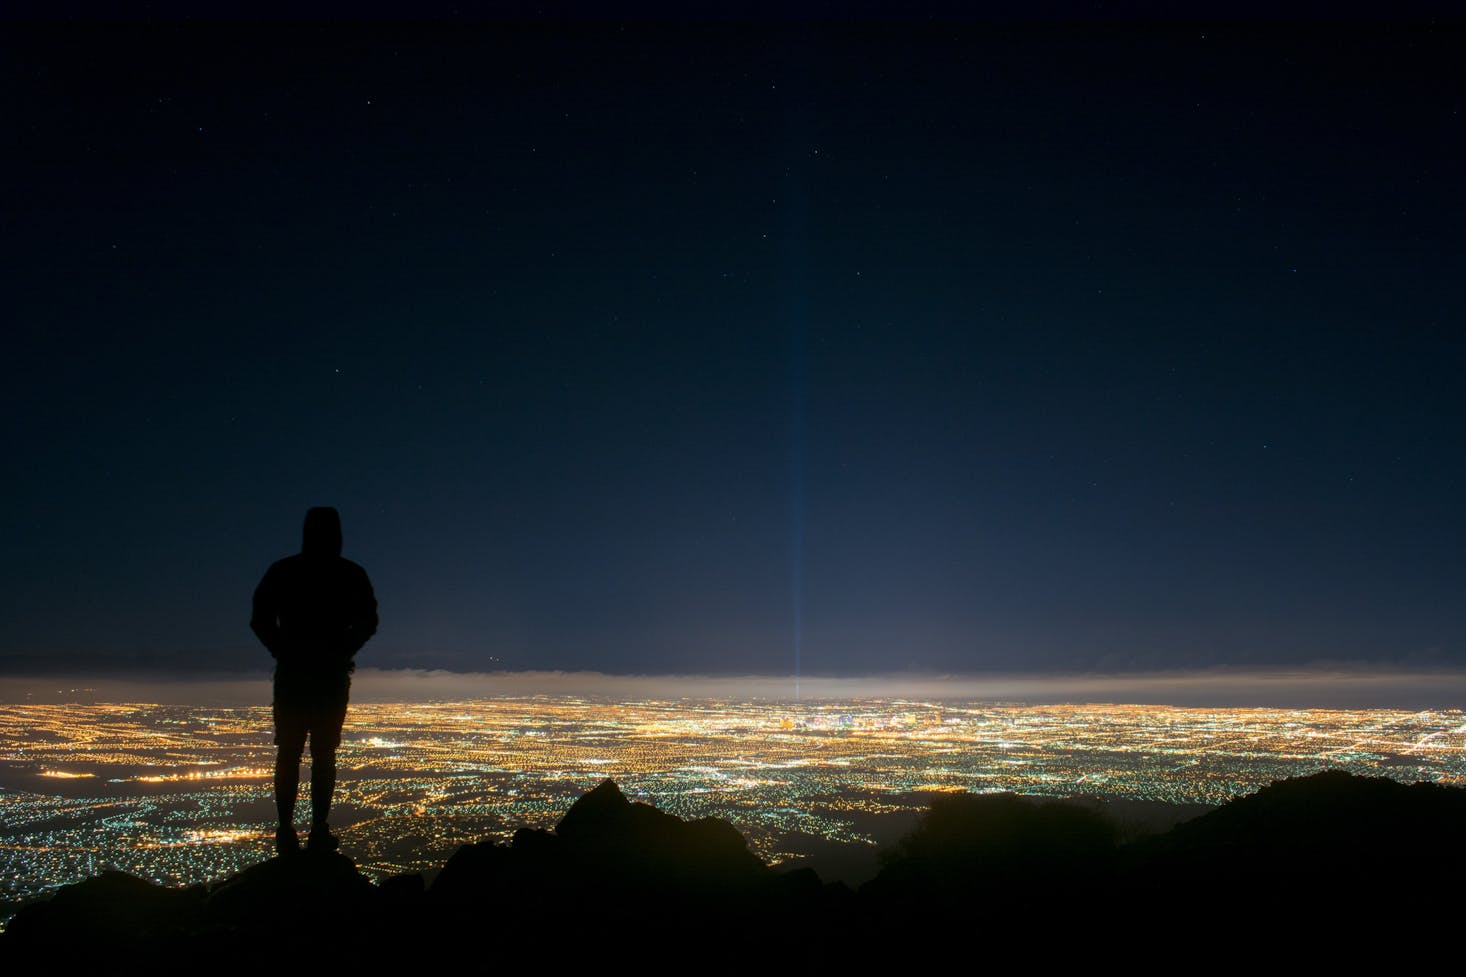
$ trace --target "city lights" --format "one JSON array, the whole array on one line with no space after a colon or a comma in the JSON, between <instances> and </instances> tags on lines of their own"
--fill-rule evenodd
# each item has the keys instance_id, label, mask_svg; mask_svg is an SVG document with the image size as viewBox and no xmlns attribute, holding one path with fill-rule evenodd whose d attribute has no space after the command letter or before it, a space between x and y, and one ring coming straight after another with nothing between
<instances>
[{"instance_id":1,"label":"city lights","mask_svg":"<svg viewBox=\"0 0 1466 977\"><path fill-rule=\"evenodd\" d=\"M921 811L934 791L986 791L1217 804L1281 778L1332 768L1408 781L1466 784L1466 713L1458 711L1228 709L1106 704L1041 706L886 699L795 703L704 699L616 701L562 696L352 705L338 758L337 824L344 850L371 876L434 871L463 843L508 836L519 827L551 827L578 796L609 776L632 798L684 817L718 816L736 825L762 859L779 864L827 842L870 846L879 819ZM111 866L173 886L221 878L273 853L272 736L269 707L207 708L134 704L0 706L0 898L16 903Z\"/></svg>"}]
</instances>

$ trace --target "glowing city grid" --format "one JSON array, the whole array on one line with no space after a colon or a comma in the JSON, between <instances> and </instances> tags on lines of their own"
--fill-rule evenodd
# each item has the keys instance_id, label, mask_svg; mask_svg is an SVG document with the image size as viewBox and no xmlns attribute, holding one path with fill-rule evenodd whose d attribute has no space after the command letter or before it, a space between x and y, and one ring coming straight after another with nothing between
<instances>
[{"instance_id":1,"label":"glowing city grid","mask_svg":"<svg viewBox=\"0 0 1466 977\"><path fill-rule=\"evenodd\" d=\"M1466 711L1220 709L1133 705L1026 705L875 700L794 704L763 701L607 701L569 696L450 702L352 705L340 754L335 822L345 851L372 877L437 869L463 842L507 838L517 827L551 827L578 795L610 776L631 797L680 816L721 816L739 827L756 853L774 864L799 856L815 841L871 845L873 818L922 809L934 791L994 791L1217 804L1280 779L1329 768L1408 781L1466 784ZM0 705L0 899L13 904L111 867L177 886L224 877L271 854L273 751L269 708L204 708L131 703L92 705Z\"/></svg>"}]
</instances>

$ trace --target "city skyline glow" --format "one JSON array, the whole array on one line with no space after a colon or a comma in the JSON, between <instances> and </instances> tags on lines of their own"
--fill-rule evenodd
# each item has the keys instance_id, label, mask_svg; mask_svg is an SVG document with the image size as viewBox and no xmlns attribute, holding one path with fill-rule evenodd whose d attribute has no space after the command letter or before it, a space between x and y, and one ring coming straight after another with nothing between
<instances>
[{"instance_id":1,"label":"city skyline glow","mask_svg":"<svg viewBox=\"0 0 1466 977\"><path fill-rule=\"evenodd\" d=\"M775 701L907 697L1058 704L1091 703L1279 708L1426 709L1453 708L1466 701L1466 670L1447 667L1409 668L1330 663L1302 667L1240 668L1103 673L880 674L857 676L803 675L797 685L793 675L616 674L592 671L467 671L359 668L352 681L353 703L420 701L511 696L568 695L638 698L737 697ZM0 703L145 702L180 705L223 704L244 706L271 701L269 672L129 675L116 670L94 675L0 675Z\"/></svg>"}]
</instances>

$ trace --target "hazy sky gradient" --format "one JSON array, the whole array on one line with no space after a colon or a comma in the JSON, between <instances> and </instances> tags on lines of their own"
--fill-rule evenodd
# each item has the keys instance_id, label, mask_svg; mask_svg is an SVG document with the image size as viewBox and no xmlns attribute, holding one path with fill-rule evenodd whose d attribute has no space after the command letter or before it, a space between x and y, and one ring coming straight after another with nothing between
<instances>
[{"instance_id":1,"label":"hazy sky gradient","mask_svg":"<svg viewBox=\"0 0 1466 977\"><path fill-rule=\"evenodd\" d=\"M251 591L270 561L295 550L307 506L340 508L347 554L372 574L383 619L363 666L788 675L797 645L810 675L1245 668L1331 661L1466 667L1466 517L1462 516L1466 277L1462 30L1454 26L1181 23L999 26L971 23L569 24L18 27L4 36L7 348L0 370L6 464L0 520L0 670L259 668L268 662L246 626Z\"/></svg>"}]
</instances>

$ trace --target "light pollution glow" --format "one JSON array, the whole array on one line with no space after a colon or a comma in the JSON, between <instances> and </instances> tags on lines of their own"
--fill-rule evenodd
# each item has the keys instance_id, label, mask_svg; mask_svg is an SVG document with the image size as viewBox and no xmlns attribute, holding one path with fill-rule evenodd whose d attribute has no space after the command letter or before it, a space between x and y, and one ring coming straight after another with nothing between
<instances>
[{"instance_id":1,"label":"light pollution glow","mask_svg":"<svg viewBox=\"0 0 1466 977\"><path fill-rule=\"evenodd\" d=\"M1320 665L1306 668L1049 675L938 675L905 673L856 677L800 676L799 698L812 701L826 699L897 698L1048 703L1098 702L1190 706L1306 708L1459 708L1466 699L1466 671ZM572 695L623 700L701 698L787 701L796 698L792 676L615 675L593 672L534 671L465 673L442 671L361 669L353 677L353 702L453 701L479 698ZM184 705L250 705L270 702L269 676L263 672L230 676L121 678L115 677L0 677L0 703L147 702Z\"/></svg>"}]
</instances>

